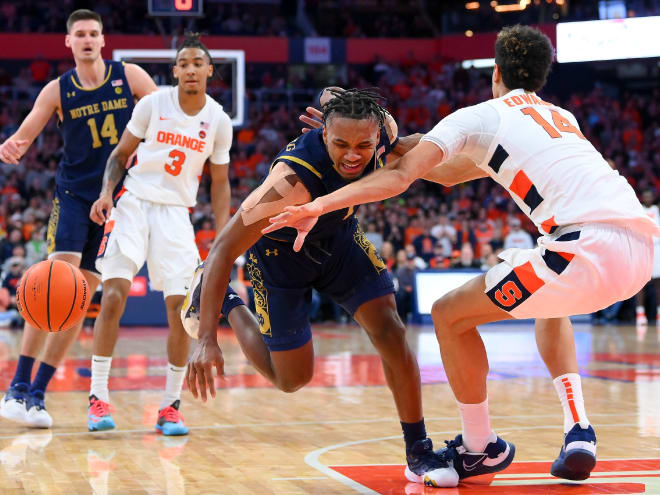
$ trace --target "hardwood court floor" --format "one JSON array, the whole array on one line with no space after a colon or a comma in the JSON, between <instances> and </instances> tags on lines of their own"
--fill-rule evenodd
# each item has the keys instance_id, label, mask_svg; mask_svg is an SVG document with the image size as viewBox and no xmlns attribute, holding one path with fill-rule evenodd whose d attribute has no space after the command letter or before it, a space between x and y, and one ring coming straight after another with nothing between
<instances>
[{"instance_id":1,"label":"hardwood court floor","mask_svg":"<svg viewBox=\"0 0 660 495\"><path fill-rule=\"evenodd\" d=\"M643 334L633 327L577 325L576 337L588 413L598 435L599 462L590 481L570 484L549 476L549 466L562 444L561 409L550 379L536 351L532 326L523 323L494 325L482 329L491 364L489 391L493 425L498 433L516 444L517 456L511 467L497 476L462 484L457 489L433 489L405 482L402 434L378 359L363 332L353 325L321 326L314 329L317 358L315 381L293 395L274 390L247 365L230 331L221 331L227 374L216 399L203 404L184 391L181 409L191 430L187 437L162 437L153 429L164 383L165 355L165 331L160 329L124 329L114 358L110 388L117 430L103 433L87 433L86 416L91 339L82 335L69 358L57 372L47 395L47 407L56 422L52 430L30 430L0 418L0 494L262 494L439 494L660 494L660 337L654 325ZM427 428L437 448L461 429L455 404L444 375L434 334L429 327L410 327L409 338L420 362ZM0 388L5 391L13 374L21 333L0 332Z\"/></svg>"}]
</instances>

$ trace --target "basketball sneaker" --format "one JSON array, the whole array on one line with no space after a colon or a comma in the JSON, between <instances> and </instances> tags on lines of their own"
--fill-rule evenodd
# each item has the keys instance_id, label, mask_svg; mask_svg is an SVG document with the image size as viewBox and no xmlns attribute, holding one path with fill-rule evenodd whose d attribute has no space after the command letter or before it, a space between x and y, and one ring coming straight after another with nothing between
<instances>
[{"instance_id":1,"label":"basketball sneaker","mask_svg":"<svg viewBox=\"0 0 660 495\"><path fill-rule=\"evenodd\" d=\"M110 412L114 412L114 410L110 404L99 399L94 395L89 395L88 420L88 431L101 431L113 429L115 428L115 424Z\"/></svg>"},{"instance_id":2,"label":"basketball sneaker","mask_svg":"<svg viewBox=\"0 0 660 495\"><path fill-rule=\"evenodd\" d=\"M26 404L28 397L29 384L24 383L17 383L10 387L0 402L0 416L10 420L22 423L26 423L26 415L27 413Z\"/></svg>"},{"instance_id":3,"label":"basketball sneaker","mask_svg":"<svg viewBox=\"0 0 660 495\"><path fill-rule=\"evenodd\" d=\"M458 475L455 470L442 456L434 452L431 438L416 441L406 456L407 464L405 471L405 476L409 481L417 483L423 483L430 486L439 487L456 487L458 483L459 479Z\"/></svg>"},{"instance_id":4,"label":"basketball sneaker","mask_svg":"<svg viewBox=\"0 0 660 495\"><path fill-rule=\"evenodd\" d=\"M163 433L163 435L171 436L184 435L188 434L189 430L184 423L184 418L178 410L180 406L180 400L176 400L173 404L158 411L158 419L155 428L159 431Z\"/></svg>"},{"instance_id":5,"label":"basketball sneaker","mask_svg":"<svg viewBox=\"0 0 660 495\"><path fill-rule=\"evenodd\" d=\"M505 441L499 437L487 444L483 452L470 452L464 447L461 433L454 440L446 441L447 446L439 451L447 461L451 462L460 479L491 473L502 471L511 464L515 454L515 446L511 443Z\"/></svg>"},{"instance_id":6,"label":"basketball sneaker","mask_svg":"<svg viewBox=\"0 0 660 495\"><path fill-rule=\"evenodd\" d=\"M29 426L40 428L49 428L52 426L53 422L52 418L45 408L44 398L44 394L41 390L36 390L29 393L26 406L27 411L26 416L26 421Z\"/></svg>"},{"instance_id":7,"label":"basketball sneaker","mask_svg":"<svg viewBox=\"0 0 660 495\"><path fill-rule=\"evenodd\" d=\"M193 338L198 339L200 315L199 313L204 263L201 263L196 269L182 305L181 314L182 323L187 333Z\"/></svg>"},{"instance_id":8,"label":"basketball sneaker","mask_svg":"<svg viewBox=\"0 0 660 495\"><path fill-rule=\"evenodd\" d=\"M584 429L577 422L570 431L565 436L564 441L559 456L553 463L551 469L551 474L556 477L571 480L584 480L588 478L596 463L596 435L591 425Z\"/></svg>"}]
</instances>

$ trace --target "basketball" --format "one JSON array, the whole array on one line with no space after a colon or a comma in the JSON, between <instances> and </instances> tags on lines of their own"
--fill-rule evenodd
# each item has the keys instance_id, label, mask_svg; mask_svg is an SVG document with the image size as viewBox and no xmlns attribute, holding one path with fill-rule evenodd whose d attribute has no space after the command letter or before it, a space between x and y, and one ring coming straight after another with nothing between
<instances>
[{"instance_id":1,"label":"basketball","mask_svg":"<svg viewBox=\"0 0 660 495\"><path fill-rule=\"evenodd\" d=\"M40 330L52 332L67 330L80 322L87 312L90 300L87 282L80 270L76 267L64 261L58 260L45 260L30 267L23 275L17 288L16 296L18 311L27 323Z\"/></svg>"}]
</instances>

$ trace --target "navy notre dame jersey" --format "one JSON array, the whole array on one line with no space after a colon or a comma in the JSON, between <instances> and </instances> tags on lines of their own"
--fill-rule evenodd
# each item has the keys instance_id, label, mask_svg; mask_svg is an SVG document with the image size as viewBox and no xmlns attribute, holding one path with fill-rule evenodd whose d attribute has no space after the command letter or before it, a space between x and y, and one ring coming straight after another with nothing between
<instances>
[{"instance_id":1,"label":"navy notre dame jersey","mask_svg":"<svg viewBox=\"0 0 660 495\"><path fill-rule=\"evenodd\" d=\"M123 62L106 61L106 75L101 85L95 88L83 88L74 68L59 77L62 114L61 130L64 142L64 153L58 168L56 182L59 187L89 201L97 200L102 184L102 178L109 155L118 142L131 116L134 105L129 85L125 75Z\"/></svg>"},{"instance_id":2,"label":"navy notre dame jersey","mask_svg":"<svg viewBox=\"0 0 660 495\"><path fill-rule=\"evenodd\" d=\"M273 164L281 161L286 163L294 170L310 193L313 199L330 193L346 185L352 181L343 178L336 170L323 141L323 129L319 128L303 134L290 143L274 159ZM349 228L349 220L353 215L356 208L349 208L328 213L319 217L318 222L308 235L307 239L312 240L338 235L338 229ZM364 169L363 176L383 166L385 157L392 149L386 129L381 126L380 133L380 140L371 161ZM268 236L284 240L295 240L296 233L294 229L284 228Z\"/></svg>"}]
</instances>

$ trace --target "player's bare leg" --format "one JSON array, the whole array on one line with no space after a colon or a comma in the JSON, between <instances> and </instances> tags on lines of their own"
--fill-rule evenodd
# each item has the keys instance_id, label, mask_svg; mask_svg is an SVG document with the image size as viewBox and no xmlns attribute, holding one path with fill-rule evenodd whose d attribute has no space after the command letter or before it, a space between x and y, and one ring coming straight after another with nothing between
<instances>
[{"instance_id":1,"label":"player's bare leg","mask_svg":"<svg viewBox=\"0 0 660 495\"><path fill-rule=\"evenodd\" d=\"M52 419L45 408L44 397L47 386L57 368L66 355L72 344L76 339L82 327L83 321L67 331L49 333L35 328L26 323L24 327L24 331L20 354L16 372L9 391L3 398L0 413L4 418L26 423L30 426L39 427L52 427ZM87 281L89 292L88 297L92 297L100 281L98 274L85 270L81 270ZM49 258L68 262L78 268L81 259L79 255L68 253L55 253ZM38 358L43 349L41 362L33 382L31 375L34 361Z\"/></svg>"},{"instance_id":2,"label":"player's bare leg","mask_svg":"<svg viewBox=\"0 0 660 495\"><path fill-rule=\"evenodd\" d=\"M564 441L559 456L552 465L551 473L558 477L575 480L587 479L596 462L596 435L587 418L582 393L581 380L578 369L573 329L569 318L556 318L552 319L537 319L535 327L537 345L540 353L551 375L564 412Z\"/></svg>"},{"instance_id":3,"label":"player's bare leg","mask_svg":"<svg viewBox=\"0 0 660 495\"><path fill-rule=\"evenodd\" d=\"M408 345L405 336L405 328L397 313L395 299L391 294L367 302L361 305L355 313L354 318L366 331L374 346L380 355L388 385L393 394L399 416L402 422L411 423L420 421L423 416L422 408L420 375L417 360Z\"/></svg>"},{"instance_id":4,"label":"player's bare leg","mask_svg":"<svg viewBox=\"0 0 660 495\"><path fill-rule=\"evenodd\" d=\"M295 349L280 351L270 351L261 336L257 320L246 306L240 305L231 310L227 318L235 333L240 346L248 361L267 379L279 390L289 393L295 392L310 382L313 377L314 367L314 354L313 343L311 339L302 346Z\"/></svg>"},{"instance_id":5,"label":"player's bare leg","mask_svg":"<svg viewBox=\"0 0 660 495\"><path fill-rule=\"evenodd\" d=\"M94 325L93 342L93 354L100 356L111 357L118 337L119 323L121 317L124 311L131 284L131 281L121 278L115 278L104 281L101 309Z\"/></svg>"},{"instance_id":6,"label":"player's bare leg","mask_svg":"<svg viewBox=\"0 0 660 495\"><path fill-rule=\"evenodd\" d=\"M387 382L395 401L404 436L407 464L405 475L408 480L415 482L425 482L440 487L454 487L458 482L458 475L441 457L434 453L431 439L427 438L422 408L421 382L417 359L406 342L406 329L398 315L394 296L390 294L369 301L361 305L354 314L355 320L363 327L380 356Z\"/></svg>"},{"instance_id":7,"label":"player's bare leg","mask_svg":"<svg viewBox=\"0 0 660 495\"><path fill-rule=\"evenodd\" d=\"M129 280L121 278L111 278L104 282L103 293L101 303L101 309L94 325L91 387L90 388L90 402L88 410L88 430L95 431L113 429L115 425L110 413L108 382L113 352L118 336L120 318L123 314L131 283Z\"/></svg>"},{"instance_id":8,"label":"player's bare leg","mask_svg":"<svg viewBox=\"0 0 660 495\"><path fill-rule=\"evenodd\" d=\"M440 347L443 364L448 379L458 403L464 432L448 445L446 452L453 457L454 465L461 479L472 476L500 471L505 468L512 462L516 447L496 436L491 427L488 406L486 381L489 368L485 347L476 327L481 324L513 318L508 314L494 305L485 293L485 275L481 275L447 294L433 304L432 317Z\"/></svg>"},{"instance_id":9,"label":"player's bare leg","mask_svg":"<svg viewBox=\"0 0 660 495\"><path fill-rule=\"evenodd\" d=\"M270 381L274 385L281 390L288 391L285 383L278 385L278 380L271 357L271 353L263 340L259 331L259 326L257 320L248 308L243 305L239 305L230 311L227 318L236 336L242 351L250 363L259 373ZM301 356L305 362L309 361L309 357L305 355ZM311 359L313 364L313 347L311 347ZM290 387L296 383L291 383L288 386Z\"/></svg>"}]
</instances>

